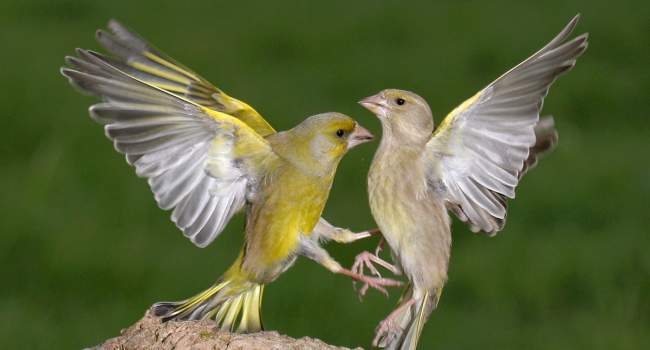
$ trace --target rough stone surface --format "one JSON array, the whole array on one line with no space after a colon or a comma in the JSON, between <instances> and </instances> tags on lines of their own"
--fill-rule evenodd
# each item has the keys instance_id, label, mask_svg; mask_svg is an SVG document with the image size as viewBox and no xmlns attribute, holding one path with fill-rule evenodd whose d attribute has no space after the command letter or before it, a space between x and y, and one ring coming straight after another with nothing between
<instances>
[{"instance_id":1,"label":"rough stone surface","mask_svg":"<svg viewBox=\"0 0 650 350\"><path fill-rule=\"evenodd\" d=\"M248 334L237 334L218 330L211 320L178 322L173 321L162 323L158 318L151 316L148 311L143 318L128 328L121 331L121 335L106 341L102 344L85 350L110 350L117 349L121 350L142 349L170 349L180 350L184 349L201 350L283 350L287 349L296 350L300 349L315 350L345 350L350 348L334 346L327 344L320 340L307 337L296 339L271 331Z\"/></svg>"}]
</instances>

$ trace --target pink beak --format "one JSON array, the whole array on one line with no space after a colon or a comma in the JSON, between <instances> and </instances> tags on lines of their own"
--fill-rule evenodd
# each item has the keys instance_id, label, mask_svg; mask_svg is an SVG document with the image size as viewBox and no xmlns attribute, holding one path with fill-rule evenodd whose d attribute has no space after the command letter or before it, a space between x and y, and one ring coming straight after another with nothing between
<instances>
[{"instance_id":1,"label":"pink beak","mask_svg":"<svg viewBox=\"0 0 650 350\"><path fill-rule=\"evenodd\" d=\"M387 106L384 99L383 94L380 93L367 97L358 102L362 106L378 116L384 116L387 111Z\"/></svg>"},{"instance_id":2,"label":"pink beak","mask_svg":"<svg viewBox=\"0 0 650 350\"><path fill-rule=\"evenodd\" d=\"M368 130L358 124L357 123L355 127L350 135L348 141L348 150L358 145L371 141L374 137Z\"/></svg>"}]
</instances>

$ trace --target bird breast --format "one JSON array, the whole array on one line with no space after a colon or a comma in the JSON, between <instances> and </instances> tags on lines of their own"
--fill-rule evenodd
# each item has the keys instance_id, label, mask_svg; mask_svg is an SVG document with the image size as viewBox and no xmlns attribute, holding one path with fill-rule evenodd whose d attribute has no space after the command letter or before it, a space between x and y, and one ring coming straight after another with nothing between
<instances>
[{"instance_id":1,"label":"bird breast","mask_svg":"<svg viewBox=\"0 0 650 350\"><path fill-rule=\"evenodd\" d=\"M417 152L402 152L398 151L377 155L370 169L368 182L370 209L384 237L407 275L418 284L428 286L440 286L445 282L451 244L450 221L442 199L436 197L435 193L428 189L424 168Z\"/></svg>"},{"instance_id":2,"label":"bird breast","mask_svg":"<svg viewBox=\"0 0 650 350\"><path fill-rule=\"evenodd\" d=\"M258 281L266 283L273 280L295 260L301 234L310 234L320 217L327 199L332 182L331 177L315 177L303 174L299 169L291 166L284 166L276 175L273 181L265 184L248 210L246 230L247 234L247 248L243 267Z\"/></svg>"},{"instance_id":3,"label":"bird breast","mask_svg":"<svg viewBox=\"0 0 650 350\"><path fill-rule=\"evenodd\" d=\"M406 226L411 225L421 209L418 208L428 195L426 180L424 176L424 171L418 160L417 154L409 152L387 152L382 155L378 154L375 158L369 171L368 186L371 211L384 235L389 242L394 241L394 245L398 245L397 238Z\"/></svg>"}]
</instances>

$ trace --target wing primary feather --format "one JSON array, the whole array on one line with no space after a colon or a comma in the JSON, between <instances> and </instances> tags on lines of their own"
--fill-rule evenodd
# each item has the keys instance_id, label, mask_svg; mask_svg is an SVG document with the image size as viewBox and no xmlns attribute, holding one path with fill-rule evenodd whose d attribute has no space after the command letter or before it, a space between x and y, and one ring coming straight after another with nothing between
<instances>
[{"instance_id":1,"label":"wing primary feather","mask_svg":"<svg viewBox=\"0 0 650 350\"><path fill-rule=\"evenodd\" d=\"M210 195L209 190L214 180L208 176L204 176L201 182L197 186L190 196L187 197L180 205L176 207L172 215L172 221L176 223L179 228L184 229L188 227L196 221L204 207L207 205L210 199Z\"/></svg>"},{"instance_id":2,"label":"wing primary feather","mask_svg":"<svg viewBox=\"0 0 650 350\"><path fill-rule=\"evenodd\" d=\"M171 218L189 239L202 248L220 234L230 218L244 207L250 183L255 185L277 158L264 137L275 132L258 113L245 103L230 97L190 70L153 48L135 34L114 21L109 21L111 33L101 30L97 32L97 40L113 54L112 58L90 50L76 49L76 56L65 56L66 66L60 71L79 91L100 97L104 101L90 107L89 112L93 120L103 125L105 134L113 143L117 151L124 154L128 163L134 166L137 176L146 177L159 207L172 211ZM230 102L239 114L231 115L217 109ZM219 161L214 164L209 156L210 151L219 155ZM231 140L222 144L216 141L223 139Z\"/></svg>"},{"instance_id":3,"label":"wing primary feather","mask_svg":"<svg viewBox=\"0 0 650 350\"><path fill-rule=\"evenodd\" d=\"M194 243L194 236L200 232L206 224L213 216L219 201L219 197L211 196L209 201L207 205L203 209L200 214L198 219L196 220L189 226L183 230L184 234Z\"/></svg>"},{"instance_id":4,"label":"wing primary feather","mask_svg":"<svg viewBox=\"0 0 650 350\"><path fill-rule=\"evenodd\" d=\"M555 37L539 50L454 109L436 129L427 145L427 151L423 156L431 164L428 169L428 184L444 183L444 188L438 190L448 203L448 207L469 224L472 230L482 230L492 235L503 228L507 214L507 198L515 198L515 189L523 175L535 165L541 155L553 149L557 143L558 135L551 117L540 118L539 115L549 88L557 78L574 67L578 57L583 54L588 45L588 34L579 35L573 39L568 39L579 19L578 14Z\"/></svg>"}]
</instances>

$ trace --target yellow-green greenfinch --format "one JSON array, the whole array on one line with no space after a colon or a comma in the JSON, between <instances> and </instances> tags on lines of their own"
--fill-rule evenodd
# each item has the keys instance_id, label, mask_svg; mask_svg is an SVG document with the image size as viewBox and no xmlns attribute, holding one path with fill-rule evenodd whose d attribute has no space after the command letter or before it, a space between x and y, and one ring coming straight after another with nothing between
<instances>
[{"instance_id":1,"label":"yellow-green greenfinch","mask_svg":"<svg viewBox=\"0 0 650 350\"><path fill-rule=\"evenodd\" d=\"M450 210L470 226L473 232L483 231L493 236L504 227L507 210L507 198L514 198L515 189L523 174L535 164L538 156L556 145L557 135L552 118L540 118L539 114L548 89L558 76L570 70L587 46L587 33L566 41L579 20L577 15L556 37L540 50L454 109L435 130L430 109L426 101L412 92L390 89L361 100L360 104L378 116L382 126L383 136L369 171L368 182L369 200L372 214L392 252L396 267L367 251L359 255L352 270L361 273L366 266L376 273L373 262L405 275L410 280L398 307L377 328L373 345L393 349L415 349L424 324L437 304L446 280L451 247Z\"/></svg>"},{"instance_id":2,"label":"yellow-green greenfinch","mask_svg":"<svg viewBox=\"0 0 650 350\"><path fill-rule=\"evenodd\" d=\"M277 133L250 105L229 96L193 72L157 50L115 21L110 21L111 32L97 31L97 39L114 57L79 49L76 57L66 57L69 68L63 68L62 73L80 90L102 98L103 102L90 107L91 118L103 125L107 136L135 169L138 176L147 178L159 207L172 211L172 220L195 245L205 247L217 237L232 216L244 207L246 212L245 243L237 259L212 287L195 296L181 302L163 302L153 305L154 313L165 320L214 318L222 329L250 332L262 329L260 311L264 285L270 283L291 266L300 254L314 260L331 271L363 281L380 290L399 283L392 280L359 275L341 267L319 244L319 239L349 242L369 236L368 232L357 233L334 227L321 218L339 162L348 150L372 139L372 135L348 116L337 113L326 113L310 117L291 130Z\"/></svg>"}]
</instances>

